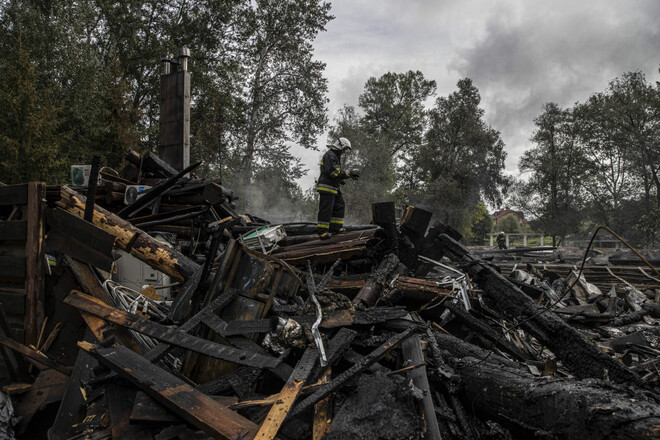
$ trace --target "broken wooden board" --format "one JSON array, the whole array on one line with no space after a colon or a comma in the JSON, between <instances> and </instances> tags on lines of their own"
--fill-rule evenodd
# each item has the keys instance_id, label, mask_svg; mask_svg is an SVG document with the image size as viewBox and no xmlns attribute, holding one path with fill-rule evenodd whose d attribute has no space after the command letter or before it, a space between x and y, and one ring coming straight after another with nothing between
<instances>
[{"instance_id":1,"label":"broken wooden board","mask_svg":"<svg viewBox=\"0 0 660 440\"><path fill-rule=\"evenodd\" d=\"M238 364L260 368L270 367L275 368L280 362L277 358L256 353L252 353L202 339L148 320L136 315L111 307L92 297L73 290L65 300L66 303L81 310L100 317L110 322L170 344L189 350L195 351L217 359L220 359Z\"/></svg>"},{"instance_id":2,"label":"broken wooden board","mask_svg":"<svg viewBox=\"0 0 660 440\"><path fill-rule=\"evenodd\" d=\"M70 377L72 370L72 368L57 361L40 352L4 336L0 335L0 344L24 356L29 361L35 364L40 368L46 367L51 368Z\"/></svg>"},{"instance_id":3,"label":"broken wooden board","mask_svg":"<svg viewBox=\"0 0 660 440\"><path fill-rule=\"evenodd\" d=\"M255 437L257 439L270 440L274 439L293 405L319 356L317 349L308 348L298 362L294 370L279 394L279 395L259 429Z\"/></svg>"},{"instance_id":4,"label":"broken wooden board","mask_svg":"<svg viewBox=\"0 0 660 440\"><path fill-rule=\"evenodd\" d=\"M169 423L176 424L185 422L181 417L156 401L143 391L137 391L130 416L131 423L138 423L143 422L157 424ZM236 403L239 398L232 396L213 396L212 399L226 407Z\"/></svg>"},{"instance_id":5,"label":"broken wooden board","mask_svg":"<svg viewBox=\"0 0 660 440\"><path fill-rule=\"evenodd\" d=\"M57 250L71 257L106 271L110 271L113 263L112 252L114 245L115 237L85 220L62 209L58 208L47 211L47 223L50 227L46 240L49 247Z\"/></svg>"},{"instance_id":6,"label":"broken wooden board","mask_svg":"<svg viewBox=\"0 0 660 440\"><path fill-rule=\"evenodd\" d=\"M257 429L255 424L232 411L200 392L170 373L152 364L141 356L122 346L104 348L80 341L79 346L96 358L102 363L147 393L159 402L179 415L188 422L201 429L208 434L217 438L237 440L245 438L252 438Z\"/></svg>"}]
</instances>

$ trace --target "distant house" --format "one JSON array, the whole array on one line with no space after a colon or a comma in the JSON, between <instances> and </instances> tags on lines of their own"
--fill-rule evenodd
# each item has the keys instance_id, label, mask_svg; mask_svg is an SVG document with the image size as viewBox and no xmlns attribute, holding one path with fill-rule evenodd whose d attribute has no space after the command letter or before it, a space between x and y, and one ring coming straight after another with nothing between
<instances>
[{"instance_id":1,"label":"distant house","mask_svg":"<svg viewBox=\"0 0 660 440\"><path fill-rule=\"evenodd\" d=\"M527 226L528 223L521 212L512 210L507 207L507 208L493 212L495 213L490 214L494 221L494 227L497 228L499 222L508 217L513 217L517 222L522 229Z\"/></svg>"}]
</instances>

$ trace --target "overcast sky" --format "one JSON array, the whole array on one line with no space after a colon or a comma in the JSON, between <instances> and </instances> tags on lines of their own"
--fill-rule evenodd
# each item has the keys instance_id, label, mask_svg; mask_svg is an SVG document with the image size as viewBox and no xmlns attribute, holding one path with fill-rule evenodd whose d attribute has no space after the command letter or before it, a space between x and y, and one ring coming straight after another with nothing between
<instances>
[{"instance_id":1,"label":"overcast sky","mask_svg":"<svg viewBox=\"0 0 660 440\"><path fill-rule=\"evenodd\" d=\"M627 71L642 70L650 81L657 81L660 62L660 0L526 0L334 0L331 13L336 17L315 40L315 58L327 63L326 76L329 81L329 117L331 122L344 104L355 105L367 79L384 73L417 70L438 83L438 97L454 92L458 79L470 77L480 92L487 122L501 134L507 150L506 172L516 174L518 158L529 147L534 118L539 115L545 102L555 102L564 107L588 97L591 93L605 90L609 81ZM304 189L313 185L321 152L295 150L310 171L300 182ZM319 141L319 148L324 149L324 135Z\"/></svg>"}]
</instances>

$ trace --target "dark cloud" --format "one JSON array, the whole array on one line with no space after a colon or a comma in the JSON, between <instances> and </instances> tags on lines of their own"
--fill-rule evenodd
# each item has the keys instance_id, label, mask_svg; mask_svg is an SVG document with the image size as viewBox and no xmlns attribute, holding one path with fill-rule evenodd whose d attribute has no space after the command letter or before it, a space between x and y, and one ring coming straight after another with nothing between
<instances>
[{"instance_id":1,"label":"dark cloud","mask_svg":"<svg viewBox=\"0 0 660 440\"><path fill-rule=\"evenodd\" d=\"M517 159L529 145L528 140L533 129L533 119L539 114L544 103L552 101L566 107L587 98L591 93L604 90L609 81L627 71L642 69L649 77L654 77L660 60L660 35L657 24L660 17L660 3L655 1L612 2L600 1L577 5L554 1L552 5L532 6L519 11L517 16L495 14L488 18L485 35L472 45L459 49L449 68L463 76L471 77L481 92L488 119L494 127L502 132L510 157L506 168L515 169Z\"/></svg>"},{"instance_id":2,"label":"dark cloud","mask_svg":"<svg viewBox=\"0 0 660 440\"><path fill-rule=\"evenodd\" d=\"M488 122L501 133L508 151L507 172L516 172L518 158L529 145L534 119L540 112L544 103L552 101L566 107L585 99L592 93L604 90L609 81L627 71L642 70L649 80L657 80L660 61L660 0L584 0L580 2L565 0L544 1L492 0L435 1L429 0L335 0L331 11L336 17L315 42L316 57L327 64L326 74L329 80L330 120L344 104L355 105L367 79L391 71L419 70L438 83L438 95L450 94L461 77L471 77L480 91ZM315 170L318 153L300 152L309 169ZM314 171L300 182L305 187L312 186L315 175ZM319 147L325 142L325 136L320 136Z\"/></svg>"}]
</instances>

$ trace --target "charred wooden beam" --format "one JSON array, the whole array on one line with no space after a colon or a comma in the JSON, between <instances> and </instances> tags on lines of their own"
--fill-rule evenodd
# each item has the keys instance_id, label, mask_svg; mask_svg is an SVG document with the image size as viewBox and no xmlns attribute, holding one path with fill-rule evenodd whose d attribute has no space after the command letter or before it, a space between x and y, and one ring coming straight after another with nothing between
<instances>
[{"instance_id":1,"label":"charred wooden beam","mask_svg":"<svg viewBox=\"0 0 660 440\"><path fill-rule=\"evenodd\" d=\"M121 326L154 338L172 345L204 354L211 357L224 360L242 365L257 367L276 367L280 362L277 358L235 349L225 345L208 341L145 319L141 317L109 306L94 298L73 290L65 300L67 304Z\"/></svg>"},{"instance_id":2,"label":"charred wooden beam","mask_svg":"<svg viewBox=\"0 0 660 440\"><path fill-rule=\"evenodd\" d=\"M0 345L8 348L22 355L30 362L35 364L41 368L45 367L52 368L66 375L71 376L72 368L63 364L56 360L49 357L41 352L24 345L4 336L0 335Z\"/></svg>"},{"instance_id":3,"label":"charred wooden beam","mask_svg":"<svg viewBox=\"0 0 660 440\"><path fill-rule=\"evenodd\" d=\"M397 251L397 238L398 236L396 222L395 206L394 202L372 203L372 220L374 225L378 225L384 230L387 242L387 249L390 249L395 252Z\"/></svg>"},{"instance_id":4,"label":"charred wooden beam","mask_svg":"<svg viewBox=\"0 0 660 440\"><path fill-rule=\"evenodd\" d=\"M404 210L399 226L401 233L409 238L415 247L419 246L424 237L432 216L432 213L423 209L412 206L407 206Z\"/></svg>"},{"instance_id":5,"label":"charred wooden beam","mask_svg":"<svg viewBox=\"0 0 660 440\"><path fill-rule=\"evenodd\" d=\"M156 400L179 415L187 421L212 436L223 439L239 439L253 436L257 428L255 424L223 406L181 380L128 349L121 346L106 348L99 347L92 344L82 342L78 345L97 359L102 363L147 393Z\"/></svg>"},{"instance_id":6,"label":"charred wooden beam","mask_svg":"<svg viewBox=\"0 0 660 440\"><path fill-rule=\"evenodd\" d=\"M445 234L439 237L444 252L452 259L466 264L468 273L483 291L483 295L490 307L507 318L520 321L522 327L539 341L553 351L568 369L579 378L609 378L617 382L642 383L640 377L628 368L603 352L581 333L571 327L553 312L540 306L494 269L477 258L463 246Z\"/></svg>"},{"instance_id":7,"label":"charred wooden beam","mask_svg":"<svg viewBox=\"0 0 660 440\"><path fill-rule=\"evenodd\" d=\"M415 368L407 372L407 376L412 381L415 386L421 390L423 394L422 405L424 419L427 425L427 434L426 438L433 440L441 440L441 436L438 425L430 387L426 373L426 367L422 368ZM404 359L409 360L411 365L425 365L425 361L420 340L417 335L413 335L403 341L401 346Z\"/></svg>"},{"instance_id":8,"label":"charred wooden beam","mask_svg":"<svg viewBox=\"0 0 660 440\"><path fill-rule=\"evenodd\" d=\"M353 257L365 255L367 252L367 240L353 240L355 241L344 242L316 247L313 247L290 251L284 251L273 253L277 258L292 264L301 264L310 261L321 263L331 263L338 259L345 260Z\"/></svg>"},{"instance_id":9,"label":"charred wooden beam","mask_svg":"<svg viewBox=\"0 0 660 440\"><path fill-rule=\"evenodd\" d=\"M112 252L115 240L114 236L92 224L60 208L48 210L46 221L50 228L47 238L48 246L72 257L106 271L110 271L113 263Z\"/></svg>"},{"instance_id":10,"label":"charred wooden beam","mask_svg":"<svg viewBox=\"0 0 660 440\"><path fill-rule=\"evenodd\" d=\"M161 243L149 235L119 217L96 205L94 211L93 224L112 235L116 238L115 244L124 251L129 252L137 258L178 281L183 281L194 274L199 266L179 252ZM81 218L84 216L85 198L66 186L62 186L60 192L61 197L56 205Z\"/></svg>"},{"instance_id":11,"label":"charred wooden beam","mask_svg":"<svg viewBox=\"0 0 660 440\"><path fill-rule=\"evenodd\" d=\"M397 256L392 253L383 259L370 278L369 278L353 300L353 304L359 304L368 307L373 307L380 295L390 275L399 265L399 260Z\"/></svg>"},{"instance_id":12,"label":"charred wooden beam","mask_svg":"<svg viewBox=\"0 0 660 440\"><path fill-rule=\"evenodd\" d=\"M27 204L26 208L27 224L27 232L25 244L25 305L26 309L25 318L25 343L36 345L38 341L38 332L42 325L45 313L44 308L44 270L43 266L44 256L44 243L43 214L45 191L46 187L44 182L29 182L27 186Z\"/></svg>"},{"instance_id":13,"label":"charred wooden beam","mask_svg":"<svg viewBox=\"0 0 660 440\"><path fill-rule=\"evenodd\" d=\"M235 299L239 292L235 289L229 289L221 295L217 297L210 303L179 327L179 331L187 333L191 333L195 328L201 324L206 317L222 309ZM162 342L145 354L145 357L151 361L155 361L165 354L170 345Z\"/></svg>"},{"instance_id":14,"label":"charred wooden beam","mask_svg":"<svg viewBox=\"0 0 660 440\"><path fill-rule=\"evenodd\" d=\"M466 405L482 414L500 421L519 435L525 436L543 433L555 438L581 438L586 440L607 438L638 439L656 438L660 433L660 405L646 398L642 393L631 388L608 386L592 380L549 380L545 378L536 378L522 371L480 362L474 358L466 358L461 361L451 363L454 369L460 375L463 386L463 399Z\"/></svg>"}]
</instances>

